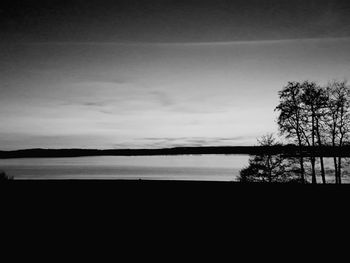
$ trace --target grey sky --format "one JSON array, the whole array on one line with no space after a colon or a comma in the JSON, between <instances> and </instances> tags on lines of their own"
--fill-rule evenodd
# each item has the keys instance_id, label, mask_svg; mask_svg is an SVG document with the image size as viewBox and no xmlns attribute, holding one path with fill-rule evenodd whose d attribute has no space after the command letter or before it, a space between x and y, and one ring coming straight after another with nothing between
<instances>
[{"instance_id":1,"label":"grey sky","mask_svg":"<svg viewBox=\"0 0 350 263\"><path fill-rule=\"evenodd\" d=\"M349 36L349 14L350 6L349 1L343 0L191 0L153 0L147 1L139 0L91 1L77 0L67 1L51 0L21 1L15 0L5 1L1 8L1 31L4 35L3 39L15 41L84 41L139 42L200 42L297 38Z\"/></svg>"},{"instance_id":2,"label":"grey sky","mask_svg":"<svg viewBox=\"0 0 350 263\"><path fill-rule=\"evenodd\" d=\"M345 1L149 1L130 1L111 4L75 1L66 6L55 1L43 1L18 8L4 5L1 11L2 15L0 53L0 149L12 149L38 147L51 148L82 147L106 148L115 147L163 147L183 145L250 145L255 143L255 138L265 133L276 131L274 107L277 103L277 91L290 80L316 80L322 85L335 78L342 79L350 77L350 27L349 4Z\"/></svg>"}]
</instances>

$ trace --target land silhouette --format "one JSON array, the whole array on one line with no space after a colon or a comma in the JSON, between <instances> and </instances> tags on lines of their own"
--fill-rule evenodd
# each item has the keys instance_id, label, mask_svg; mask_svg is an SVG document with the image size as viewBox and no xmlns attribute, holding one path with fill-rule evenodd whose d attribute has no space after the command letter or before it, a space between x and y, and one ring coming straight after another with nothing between
<instances>
[{"instance_id":1,"label":"land silhouette","mask_svg":"<svg viewBox=\"0 0 350 263\"><path fill-rule=\"evenodd\" d=\"M346 145L339 148L328 146L318 146L314 148L307 146L300 147L292 144L284 145L279 145L241 146L218 146L196 147L176 147L172 148L150 149L80 149L76 148L70 149L40 149L42 148L7 151L0 151L0 159L23 158L46 158L69 157L96 156L140 156L175 155L215 154L246 154L250 155L269 154L281 154L287 157L297 157L301 155L305 157L313 155L319 157L350 157L350 145Z\"/></svg>"}]
</instances>

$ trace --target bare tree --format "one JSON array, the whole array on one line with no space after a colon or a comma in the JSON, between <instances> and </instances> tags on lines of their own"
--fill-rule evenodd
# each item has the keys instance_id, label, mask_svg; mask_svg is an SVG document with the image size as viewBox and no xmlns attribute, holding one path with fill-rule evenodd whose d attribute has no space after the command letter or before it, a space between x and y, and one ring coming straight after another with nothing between
<instances>
[{"instance_id":1,"label":"bare tree","mask_svg":"<svg viewBox=\"0 0 350 263\"><path fill-rule=\"evenodd\" d=\"M279 93L279 103L275 110L279 111L279 114L277 122L279 127L280 133L288 139L296 140L298 144L299 148L299 157L301 180L305 184L305 171L304 167L303 146L305 142L309 143L306 136L304 136L305 132L302 124L303 110L301 106L301 102L302 88L300 82L289 82Z\"/></svg>"},{"instance_id":2,"label":"bare tree","mask_svg":"<svg viewBox=\"0 0 350 263\"><path fill-rule=\"evenodd\" d=\"M327 106L326 125L327 123L329 137L331 141L331 144L334 149L338 148L341 153L341 148L345 143L349 141L350 133L350 89L347 85L346 81L332 81L326 89L327 93ZM333 159L335 171L335 183L340 185L341 181L341 177L342 161L341 155L336 158L334 155Z\"/></svg>"},{"instance_id":3,"label":"bare tree","mask_svg":"<svg viewBox=\"0 0 350 263\"><path fill-rule=\"evenodd\" d=\"M327 98L325 90L320 87L314 82L305 81L301 85L303 91L301 97L301 103L303 110L303 119L302 123L305 139L308 141L310 137L311 153L312 182L312 183L316 183L315 158L315 151L316 143L321 148L323 144L322 136L323 130L323 126L325 111L327 104ZM326 183L324 166L323 157L320 157L321 173L322 181L324 184Z\"/></svg>"}]
</instances>

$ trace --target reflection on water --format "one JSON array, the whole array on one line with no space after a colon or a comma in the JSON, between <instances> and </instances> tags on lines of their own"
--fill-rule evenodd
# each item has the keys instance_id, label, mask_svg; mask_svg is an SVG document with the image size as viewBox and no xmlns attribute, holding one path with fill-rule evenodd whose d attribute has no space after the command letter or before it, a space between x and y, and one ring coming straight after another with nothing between
<instances>
[{"instance_id":1,"label":"reflection on water","mask_svg":"<svg viewBox=\"0 0 350 263\"><path fill-rule=\"evenodd\" d=\"M249 155L233 155L188 155L166 156L102 156L86 157L64 158L35 158L13 159L0 159L0 171L5 171L7 175L14 176L15 179L144 179L167 180L187 180L236 181L240 175L240 171L248 166ZM334 177L333 158L324 158L327 183L334 183ZM344 158L344 162L342 183L350 183L348 158ZM317 182L321 183L319 163L316 163L317 178ZM305 165L308 182L310 171L306 160Z\"/></svg>"},{"instance_id":2,"label":"reflection on water","mask_svg":"<svg viewBox=\"0 0 350 263\"><path fill-rule=\"evenodd\" d=\"M326 178L327 183L333 183L335 182L335 178L334 173L335 173L333 161L333 158L324 158L324 162ZM349 158L342 158L342 183L350 183L350 171ZM320 163L319 158L316 158L316 167L317 183L321 183L320 172ZM306 168L310 170L312 168L307 165L306 164ZM311 172L309 171L309 178ZM311 181L310 177L309 180Z\"/></svg>"},{"instance_id":3,"label":"reflection on water","mask_svg":"<svg viewBox=\"0 0 350 263\"><path fill-rule=\"evenodd\" d=\"M0 170L4 170L8 174L14 176L15 179L148 179L171 180L198 180L231 181L236 180L239 174L240 169L248 163L249 155L180 155L178 156L106 156L63 158L33 158L0 160Z\"/></svg>"},{"instance_id":4,"label":"reflection on water","mask_svg":"<svg viewBox=\"0 0 350 263\"><path fill-rule=\"evenodd\" d=\"M240 176L238 177L238 181L247 183L248 182L281 183L301 183L305 182L308 183L312 182L321 183L335 183L336 176L334 167L333 158L329 158L323 157L323 159L319 157L303 157L302 166L300 162L302 160L298 157L285 156L282 154L262 154L258 155L253 155L249 158L248 165L243 168L240 172ZM340 174L342 183L350 183L349 170L349 158L342 157ZM312 160L315 160L315 167L312 166ZM323 167L321 162L323 160Z\"/></svg>"}]
</instances>

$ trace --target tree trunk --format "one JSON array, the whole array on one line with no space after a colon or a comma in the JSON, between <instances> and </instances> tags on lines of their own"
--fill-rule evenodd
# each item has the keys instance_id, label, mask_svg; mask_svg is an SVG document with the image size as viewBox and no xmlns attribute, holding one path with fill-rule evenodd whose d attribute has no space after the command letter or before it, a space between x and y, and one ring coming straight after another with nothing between
<instances>
[{"instance_id":1,"label":"tree trunk","mask_svg":"<svg viewBox=\"0 0 350 263\"><path fill-rule=\"evenodd\" d=\"M335 177L335 184L338 184L338 175L337 177L338 172L337 161L336 156L334 156L333 159L334 163ZM337 124L333 123L332 134L332 146L334 151L336 148L335 143L336 130L335 132L335 125ZM335 151L334 152L335 155Z\"/></svg>"},{"instance_id":2,"label":"tree trunk","mask_svg":"<svg viewBox=\"0 0 350 263\"><path fill-rule=\"evenodd\" d=\"M337 176L338 172L337 161L336 157L333 157L334 164L335 174L335 184L338 184L338 174Z\"/></svg>"},{"instance_id":3,"label":"tree trunk","mask_svg":"<svg viewBox=\"0 0 350 263\"><path fill-rule=\"evenodd\" d=\"M322 183L325 184L326 184L325 172L324 167L324 163L322 155L320 158L321 171Z\"/></svg>"},{"instance_id":4,"label":"tree trunk","mask_svg":"<svg viewBox=\"0 0 350 263\"><path fill-rule=\"evenodd\" d=\"M338 184L341 184L341 167L342 169L341 164L341 159L342 159L339 155L338 160L338 174L337 172L338 180Z\"/></svg>"},{"instance_id":5,"label":"tree trunk","mask_svg":"<svg viewBox=\"0 0 350 263\"><path fill-rule=\"evenodd\" d=\"M319 125L319 121L317 117L316 120L316 133L317 137L318 145L321 149L322 146L322 142L321 139ZM324 167L323 156L320 156L321 173L322 181L323 184L326 184L325 173Z\"/></svg>"},{"instance_id":6,"label":"tree trunk","mask_svg":"<svg viewBox=\"0 0 350 263\"><path fill-rule=\"evenodd\" d=\"M315 122L314 109L313 106L311 109L312 115L312 148L311 164L312 168L312 184L316 184L317 183L316 179L315 166Z\"/></svg>"},{"instance_id":7,"label":"tree trunk","mask_svg":"<svg viewBox=\"0 0 350 263\"><path fill-rule=\"evenodd\" d=\"M312 175L312 184L316 184L317 183L315 169L315 158L313 155L311 158Z\"/></svg>"},{"instance_id":8,"label":"tree trunk","mask_svg":"<svg viewBox=\"0 0 350 263\"><path fill-rule=\"evenodd\" d=\"M303 157L301 154L300 158L300 162L301 174L301 179L303 184L305 183L305 179L304 172L305 174L304 168L304 164Z\"/></svg>"},{"instance_id":9,"label":"tree trunk","mask_svg":"<svg viewBox=\"0 0 350 263\"><path fill-rule=\"evenodd\" d=\"M300 135L298 130L297 136L298 136L299 149L300 159L300 166L301 174L301 178L303 185L305 182L305 174L304 165L302 149L302 145Z\"/></svg>"},{"instance_id":10,"label":"tree trunk","mask_svg":"<svg viewBox=\"0 0 350 263\"><path fill-rule=\"evenodd\" d=\"M300 120L299 111L297 111L297 124L296 131L298 142L299 147L300 161L300 166L301 178L303 185L305 182L305 173L303 157L302 146L301 136L300 131Z\"/></svg>"}]
</instances>

